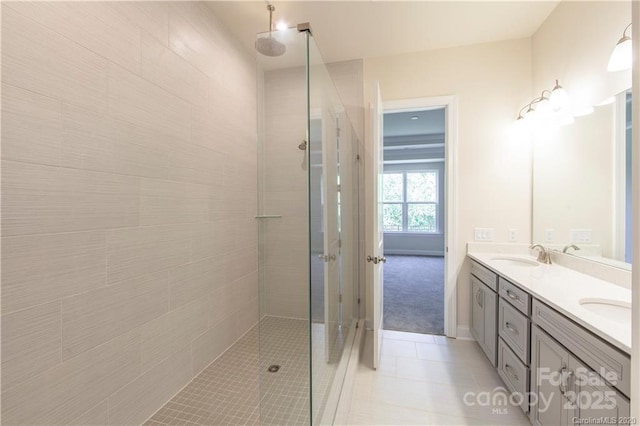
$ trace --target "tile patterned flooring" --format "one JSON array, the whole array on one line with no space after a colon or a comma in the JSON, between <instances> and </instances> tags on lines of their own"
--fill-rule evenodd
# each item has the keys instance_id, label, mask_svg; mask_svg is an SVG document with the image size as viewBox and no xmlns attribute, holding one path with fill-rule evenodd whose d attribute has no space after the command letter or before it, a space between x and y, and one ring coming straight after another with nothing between
<instances>
[{"instance_id":1,"label":"tile patterned flooring","mask_svg":"<svg viewBox=\"0 0 640 426\"><path fill-rule=\"evenodd\" d=\"M267 317L238 341L226 352L204 370L148 420L145 424L149 426L166 425L308 425L309 391L309 352L308 348L309 336L308 321ZM270 364L277 364L281 366L278 373L270 373L266 371ZM258 347L262 356L259 360Z\"/></svg>"},{"instance_id":2,"label":"tile patterned flooring","mask_svg":"<svg viewBox=\"0 0 640 426\"><path fill-rule=\"evenodd\" d=\"M464 403L465 394L472 392L490 397L505 393L503 384L475 342L449 339L444 337L384 330L381 365L377 371L370 368L371 360L364 358L358 367L348 419L350 425L530 425L529 421L517 406L500 407L500 412L493 411L494 406L468 405ZM309 334L307 321L268 317L239 341L207 368L144 424L149 426L170 425L309 425L308 409L309 405ZM314 375L318 388L326 386L333 380L332 370L326 370L324 380ZM313 341L323 342L323 331L313 327ZM279 373L267 373L267 366L277 364L281 366ZM325 349L319 345L313 350L321 353ZM257 356L259 347L262 359Z\"/></svg>"},{"instance_id":3,"label":"tile patterned flooring","mask_svg":"<svg viewBox=\"0 0 640 426\"><path fill-rule=\"evenodd\" d=\"M493 412L494 406L471 406L464 403L465 394L472 392L467 400L476 402L475 395L485 392L482 396L493 397L505 392L503 383L475 342L430 335L416 334L384 330L383 336L381 364L378 370L370 369L371 359L363 359L358 368L348 419L349 425L530 425L528 419L517 406L500 407L500 412Z\"/></svg>"}]
</instances>

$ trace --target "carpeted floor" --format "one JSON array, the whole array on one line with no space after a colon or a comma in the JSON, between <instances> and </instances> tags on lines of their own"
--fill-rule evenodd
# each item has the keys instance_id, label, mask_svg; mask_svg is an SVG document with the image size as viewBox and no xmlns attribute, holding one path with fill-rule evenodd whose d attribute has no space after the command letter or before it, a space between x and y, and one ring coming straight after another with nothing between
<instances>
[{"instance_id":1,"label":"carpeted floor","mask_svg":"<svg viewBox=\"0 0 640 426\"><path fill-rule=\"evenodd\" d=\"M387 261L384 266L383 329L426 334L444 334L444 257L412 256L406 256L386 255Z\"/></svg>"}]
</instances>

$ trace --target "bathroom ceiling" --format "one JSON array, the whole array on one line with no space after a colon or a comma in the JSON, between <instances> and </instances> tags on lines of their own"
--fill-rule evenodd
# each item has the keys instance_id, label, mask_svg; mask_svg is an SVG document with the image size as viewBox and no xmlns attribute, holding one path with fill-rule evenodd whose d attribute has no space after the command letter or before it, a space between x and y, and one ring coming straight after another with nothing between
<instances>
[{"instance_id":1,"label":"bathroom ceiling","mask_svg":"<svg viewBox=\"0 0 640 426\"><path fill-rule=\"evenodd\" d=\"M390 55L503 40L530 37L537 29L560 1L386 1L277 1L269 2L276 7L274 21L284 20L289 26L308 21L326 62ZM214 1L209 3L211 7L248 49L253 49L255 34L268 29L267 1Z\"/></svg>"},{"instance_id":2,"label":"bathroom ceiling","mask_svg":"<svg viewBox=\"0 0 640 426\"><path fill-rule=\"evenodd\" d=\"M421 135L440 135L444 134L445 118L445 109L443 107L419 111L388 113L384 113L384 137L390 137Z\"/></svg>"}]
</instances>

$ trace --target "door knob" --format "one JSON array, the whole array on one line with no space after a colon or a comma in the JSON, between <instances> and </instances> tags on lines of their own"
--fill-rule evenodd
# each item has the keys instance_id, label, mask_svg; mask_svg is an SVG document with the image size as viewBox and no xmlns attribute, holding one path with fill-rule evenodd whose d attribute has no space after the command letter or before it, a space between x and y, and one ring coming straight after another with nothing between
<instances>
[{"instance_id":1,"label":"door knob","mask_svg":"<svg viewBox=\"0 0 640 426\"><path fill-rule=\"evenodd\" d=\"M386 257L383 256L379 258L379 261L382 263L386 263Z\"/></svg>"},{"instance_id":2,"label":"door knob","mask_svg":"<svg viewBox=\"0 0 640 426\"><path fill-rule=\"evenodd\" d=\"M378 257L367 256L367 261L370 262L374 262L372 263L377 264L379 260Z\"/></svg>"}]
</instances>

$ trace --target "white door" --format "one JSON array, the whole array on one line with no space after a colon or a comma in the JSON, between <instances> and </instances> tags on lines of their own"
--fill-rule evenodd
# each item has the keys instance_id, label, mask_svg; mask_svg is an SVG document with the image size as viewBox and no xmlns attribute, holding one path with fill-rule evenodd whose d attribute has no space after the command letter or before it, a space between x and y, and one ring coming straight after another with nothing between
<instances>
[{"instance_id":1,"label":"white door","mask_svg":"<svg viewBox=\"0 0 640 426\"><path fill-rule=\"evenodd\" d=\"M383 136L382 132L383 116L382 100L378 81L374 85L373 102L371 108L371 133L372 141L371 148L372 156L370 177L372 186L372 218L369 231L371 236L371 242L368 252L368 264L371 269L373 301L373 360L373 367L377 369L380 361L380 357L382 338L383 308L383 265L385 261L383 247L382 181L383 177Z\"/></svg>"}]
</instances>

